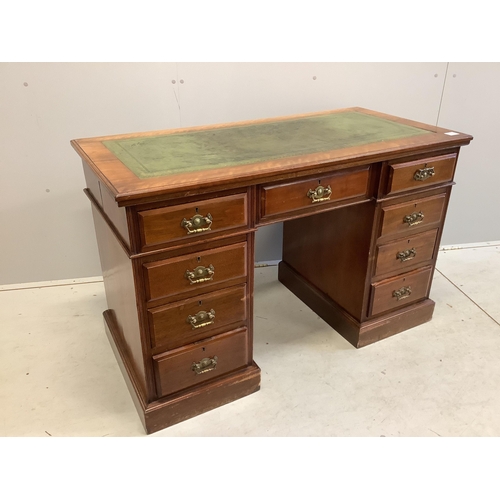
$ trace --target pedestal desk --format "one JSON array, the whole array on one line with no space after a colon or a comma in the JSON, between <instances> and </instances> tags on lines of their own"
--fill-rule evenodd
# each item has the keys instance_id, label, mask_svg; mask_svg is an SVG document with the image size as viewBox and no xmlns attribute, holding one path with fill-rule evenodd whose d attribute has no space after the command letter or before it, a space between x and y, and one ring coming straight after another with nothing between
<instances>
[{"instance_id":1,"label":"pedestal desk","mask_svg":"<svg viewBox=\"0 0 500 500\"><path fill-rule=\"evenodd\" d=\"M108 307L104 314L105 328L146 431L151 433L257 391L260 387L260 370L253 358L253 299L254 235L259 226L284 221L283 258L279 266L279 280L355 347L365 346L430 320L434 307L429 291L460 147L470 143L472 136L356 107L328 112L212 126L73 140L72 145L83 160L87 195L91 201Z\"/></svg>"}]
</instances>

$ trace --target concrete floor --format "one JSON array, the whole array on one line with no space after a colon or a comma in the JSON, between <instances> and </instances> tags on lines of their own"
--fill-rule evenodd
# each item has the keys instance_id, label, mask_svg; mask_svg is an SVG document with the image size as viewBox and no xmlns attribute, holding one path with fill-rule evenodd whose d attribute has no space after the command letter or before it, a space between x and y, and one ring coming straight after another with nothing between
<instances>
[{"instance_id":1,"label":"concrete floor","mask_svg":"<svg viewBox=\"0 0 500 500\"><path fill-rule=\"evenodd\" d=\"M255 360L262 370L261 390L257 393L152 435L165 436L500 436L500 300L500 245L496 243L477 247L440 251L431 294L436 303L433 321L357 351L276 280L277 267L255 269ZM102 282L97 279L77 282L34 284L0 287L0 402L0 436L141 436L145 434L104 332L101 314L106 305Z\"/></svg>"}]
</instances>

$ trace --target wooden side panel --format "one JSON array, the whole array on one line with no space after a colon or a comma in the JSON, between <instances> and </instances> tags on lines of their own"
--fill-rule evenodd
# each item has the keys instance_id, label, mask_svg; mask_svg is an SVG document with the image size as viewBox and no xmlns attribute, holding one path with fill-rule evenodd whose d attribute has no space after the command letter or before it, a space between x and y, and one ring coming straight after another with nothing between
<instances>
[{"instance_id":1,"label":"wooden side panel","mask_svg":"<svg viewBox=\"0 0 500 500\"><path fill-rule=\"evenodd\" d=\"M108 307L115 320L118 332L121 337L126 348L130 363L133 367L144 391L146 384L146 377L140 329L136 303L135 286L132 263L115 236L96 208L92 206L93 214L104 281L106 296Z\"/></svg>"},{"instance_id":2,"label":"wooden side panel","mask_svg":"<svg viewBox=\"0 0 500 500\"><path fill-rule=\"evenodd\" d=\"M101 185L102 205L104 211L110 219L113 224L130 249L130 239L128 227L126 209L118 207L112 194L103 186Z\"/></svg>"},{"instance_id":3,"label":"wooden side panel","mask_svg":"<svg viewBox=\"0 0 500 500\"><path fill-rule=\"evenodd\" d=\"M375 210L374 201L321 213L308 217L285 222L283 237L283 260L307 281L324 293L359 321L362 315L370 253L371 236Z\"/></svg>"}]
</instances>

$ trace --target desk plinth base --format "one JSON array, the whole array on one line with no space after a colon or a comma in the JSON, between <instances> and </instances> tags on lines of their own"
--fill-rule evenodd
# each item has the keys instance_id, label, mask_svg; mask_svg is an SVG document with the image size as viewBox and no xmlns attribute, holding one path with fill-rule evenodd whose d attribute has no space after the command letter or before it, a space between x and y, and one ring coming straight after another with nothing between
<instances>
[{"instance_id":1,"label":"desk plinth base","mask_svg":"<svg viewBox=\"0 0 500 500\"><path fill-rule=\"evenodd\" d=\"M146 432L150 434L234 401L260 390L261 369L254 363L246 368L219 378L211 382L178 393L170 397L166 397L148 404L144 400L134 369L131 364L112 313L108 310L103 313L106 333L126 383Z\"/></svg>"},{"instance_id":2,"label":"desk plinth base","mask_svg":"<svg viewBox=\"0 0 500 500\"><path fill-rule=\"evenodd\" d=\"M308 282L288 265L283 261L279 263L278 276L279 281L283 284L356 348L363 347L427 322L431 320L435 305L434 301L427 299L421 302L368 321L361 323L348 314L327 296Z\"/></svg>"}]
</instances>

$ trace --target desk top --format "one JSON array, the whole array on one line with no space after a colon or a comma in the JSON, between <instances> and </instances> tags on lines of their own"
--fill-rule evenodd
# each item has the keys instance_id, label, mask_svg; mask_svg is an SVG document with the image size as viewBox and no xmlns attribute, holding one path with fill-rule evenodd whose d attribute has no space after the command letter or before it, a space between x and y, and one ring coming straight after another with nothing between
<instances>
[{"instance_id":1,"label":"desk top","mask_svg":"<svg viewBox=\"0 0 500 500\"><path fill-rule=\"evenodd\" d=\"M379 156L390 157L391 152L406 153L418 152L437 145L443 148L469 144L472 136L360 108L349 108L340 110L246 122L74 140L70 143L108 187L120 205L136 203L142 198L177 192L184 195L210 187L228 188L269 181L286 171L290 176L305 175L308 167L326 166L332 170L344 167L356 160L376 161Z\"/></svg>"}]
</instances>

